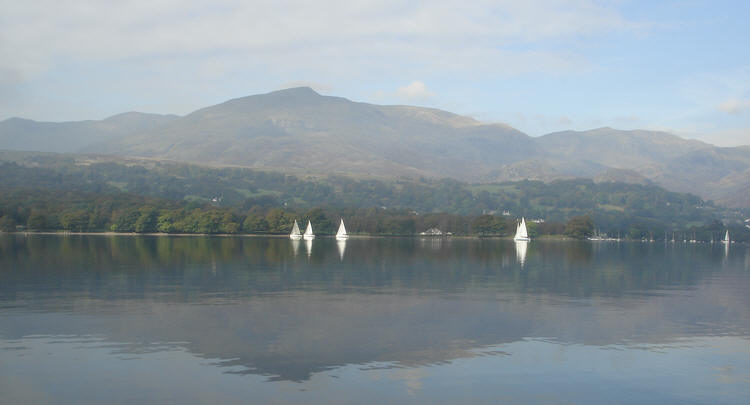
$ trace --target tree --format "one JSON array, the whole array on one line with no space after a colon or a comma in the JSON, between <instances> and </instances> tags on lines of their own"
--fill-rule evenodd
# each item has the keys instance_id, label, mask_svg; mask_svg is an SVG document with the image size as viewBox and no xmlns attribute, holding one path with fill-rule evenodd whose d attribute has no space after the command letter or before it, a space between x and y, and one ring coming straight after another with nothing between
<instances>
[{"instance_id":1,"label":"tree","mask_svg":"<svg viewBox=\"0 0 750 405\"><path fill-rule=\"evenodd\" d=\"M472 220L471 227L473 232L481 234L502 234L505 228L505 224L503 220L499 219L492 215L482 215Z\"/></svg>"},{"instance_id":2,"label":"tree","mask_svg":"<svg viewBox=\"0 0 750 405\"><path fill-rule=\"evenodd\" d=\"M158 215L156 210L152 208L145 208L142 212L139 218L135 221L134 228L135 232L142 233L155 232L157 229L158 219Z\"/></svg>"},{"instance_id":3,"label":"tree","mask_svg":"<svg viewBox=\"0 0 750 405\"><path fill-rule=\"evenodd\" d=\"M69 211L64 213L61 217L61 223L64 229L71 231L84 232L82 231L87 230L87 226L89 221L89 216L87 212L83 210L77 210L75 211Z\"/></svg>"},{"instance_id":4,"label":"tree","mask_svg":"<svg viewBox=\"0 0 750 405\"><path fill-rule=\"evenodd\" d=\"M269 228L269 224L263 216L248 214L243 223L242 228L244 232L253 233L263 233L268 232Z\"/></svg>"},{"instance_id":5,"label":"tree","mask_svg":"<svg viewBox=\"0 0 750 405\"><path fill-rule=\"evenodd\" d=\"M221 219L220 226L220 233L234 234L240 231L241 226L237 219L231 213L227 211L223 215Z\"/></svg>"},{"instance_id":6,"label":"tree","mask_svg":"<svg viewBox=\"0 0 750 405\"><path fill-rule=\"evenodd\" d=\"M142 214L136 209L132 209L122 213L116 218L112 227L112 231L123 232L135 232L135 224Z\"/></svg>"},{"instance_id":7,"label":"tree","mask_svg":"<svg viewBox=\"0 0 750 405\"><path fill-rule=\"evenodd\" d=\"M269 228L269 232L282 234L283 233L290 233L294 220L294 216L279 208L271 209L266 216L266 220L268 224ZM301 226L305 226L302 223Z\"/></svg>"},{"instance_id":8,"label":"tree","mask_svg":"<svg viewBox=\"0 0 750 405\"><path fill-rule=\"evenodd\" d=\"M43 214L36 210L32 210L27 221L27 229L36 231L46 229L46 222L47 224L46 218Z\"/></svg>"},{"instance_id":9,"label":"tree","mask_svg":"<svg viewBox=\"0 0 750 405\"><path fill-rule=\"evenodd\" d=\"M326 216L324 212L321 208L313 208L306 213L303 218L303 222L305 223L309 220L313 225L316 234L330 234L335 232L333 222L328 218Z\"/></svg>"},{"instance_id":10,"label":"tree","mask_svg":"<svg viewBox=\"0 0 750 405\"><path fill-rule=\"evenodd\" d=\"M0 231L7 232L12 232L16 230L16 224L14 219L9 215L5 215L1 217L0 218Z\"/></svg>"},{"instance_id":11,"label":"tree","mask_svg":"<svg viewBox=\"0 0 750 405\"><path fill-rule=\"evenodd\" d=\"M157 223L156 227L158 232L169 233L174 233L179 231L177 224L182 220L184 214L182 210L170 210L168 211L164 211L157 219Z\"/></svg>"},{"instance_id":12,"label":"tree","mask_svg":"<svg viewBox=\"0 0 750 405\"><path fill-rule=\"evenodd\" d=\"M567 223L565 229L565 234L573 238L582 239L593 234L594 226L593 220L587 215L582 216L576 216L571 218Z\"/></svg>"}]
</instances>

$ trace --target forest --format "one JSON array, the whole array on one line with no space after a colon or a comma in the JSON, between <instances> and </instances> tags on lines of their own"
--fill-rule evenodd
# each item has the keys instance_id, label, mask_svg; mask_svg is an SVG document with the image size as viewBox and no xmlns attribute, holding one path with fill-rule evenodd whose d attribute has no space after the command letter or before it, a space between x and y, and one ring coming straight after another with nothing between
<instances>
[{"instance_id":1,"label":"forest","mask_svg":"<svg viewBox=\"0 0 750 405\"><path fill-rule=\"evenodd\" d=\"M344 218L352 233L388 235L413 235L433 227L458 235L509 235L514 232L517 218L527 217L531 235L565 235L581 238L597 232L619 237L659 239L678 233L677 238L705 240L716 238L729 225L739 240L747 238L747 229L739 221L744 213L730 211L690 194L670 192L658 186L571 179L548 182L528 181L484 184L471 184L449 179L401 179L389 180L338 176L306 177L242 168L215 168L168 162L144 161L103 161L66 155L9 153L0 154L0 230L99 232L105 231L146 233L267 234L288 234L293 220L312 221L318 234L333 234L339 218Z\"/></svg>"}]
</instances>

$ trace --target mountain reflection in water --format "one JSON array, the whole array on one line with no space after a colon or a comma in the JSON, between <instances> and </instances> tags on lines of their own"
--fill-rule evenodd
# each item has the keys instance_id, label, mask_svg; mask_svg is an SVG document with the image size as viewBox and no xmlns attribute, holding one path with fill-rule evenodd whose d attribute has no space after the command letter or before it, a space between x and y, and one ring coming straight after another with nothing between
<instances>
[{"instance_id":1,"label":"mountain reflection in water","mask_svg":"<svg viewBox=\"0 0 750 405\"><path fill-rule=\"evenodd\" d=\"M319 372L354 364L402 367L437 364L484 355L509 355L496 346L542 338L562 344L655 348L695 338L723 336L750 338L750 277L748 249L738 245L725 254L724 246L668 244L563 242L533 241L519 249L512 241L468 239L351 239L343 243L321 237L306 244L281 238L53 236L1 236L0 245L0 337L5 343L60 336L94 339L118 355L137 355L148 351L185 350L235 374L262 375L271 380L306 381Z\"/></svg>"}]
</instances>

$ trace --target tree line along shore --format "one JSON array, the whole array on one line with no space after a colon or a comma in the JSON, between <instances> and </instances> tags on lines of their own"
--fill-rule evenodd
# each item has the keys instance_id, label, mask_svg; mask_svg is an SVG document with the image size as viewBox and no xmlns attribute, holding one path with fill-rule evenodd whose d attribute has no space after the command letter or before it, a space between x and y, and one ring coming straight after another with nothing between
<instances>
[{"instance_id":1,"label":"tree line along shore","mask_svg":"<svg viewBox=\"0 0 750 405\"><path fill-rule=\"evenodd\" d=\"M511 237L515 231L518 218L501 215L462 215L443 213L420 214L409 210L391 210L380 208L356 209L313 208L305 211L297 211L276 207L253 206L244 212L236 207L217 207L203 204L162 201L130 195L96 196L70 195L68 199L58 195L54 202L40 204L38 200L28 205L15 205L12 210L3 205L0 220L0 232L50 232L148 234L288 235L295 220L301 223L312 222L318 235L334 235L339 218L344 218L350 233L354 235L391 236L414 236L431 229L438 229L441 233L460 236ZM593 218L588 215L573 216L565 222L543 221L526 223L531 238L560 236L582 239L598 233L625 239L686 239L703 241L718 240L726 228L720 221L684 230L660 232L646 231L633 225L621 230L603 232L598 229ZM745 232L739 229L732 231L734 241L746 240Z\"/></svg>"},{"instance_id":2,"label":"tree line along shore","mask_svg":"<svg viewBox=\"0 0 750 405\"><path fill-rule=\"evenodd\" d=\"M666 239L707 241L720 239L728 227L735 241L750 240L750 230L742 222L746 212L726 209L691 194L671 192L657 186L575 179L548 182L528 181L474 184L448 179L399 179L395 180L361 179L334 176L315 178L302 178L286 174L241 168L209 168L192 165L158 162L137 163L85 162L63 155L0 154L0 231L156 233L179 234L244 234L281 235L289 233L294 220L313 222L317 235L335 234L339 219L343 217L351 234L410 236L435 228L454 235L511 236L520 217L527 218L530 236L562 235L581 239L595 234L626 239Z\"/></svg>"}]
</instances>

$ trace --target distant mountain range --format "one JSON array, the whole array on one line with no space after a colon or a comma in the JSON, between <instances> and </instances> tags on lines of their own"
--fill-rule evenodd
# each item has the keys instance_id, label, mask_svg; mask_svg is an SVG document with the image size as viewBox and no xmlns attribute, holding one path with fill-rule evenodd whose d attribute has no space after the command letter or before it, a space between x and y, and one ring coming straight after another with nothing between
<instances>
[{"instance_id":1,"label":"distant mountain range","mask_svg":"<svg viewBox=\"0 0 750 405\"><path fill-rule=\"evenodd\" d=\"M355 102L342 98L321 95L309 88L301 87L235 99L198 110L182 117L131 112L96 121L49 123L13 118L0 122L0 149L72 153L108 154L180 161L210 165L231 165L319 175L333 174L387 177L447 177L476 182L529 179L546 180L578 177L642 183L652 182L674 191L690 192L730 207L750 207L750 146L723 148L661 132L640 130L626 131L604 128L580 132L568 130L533 138L505 124L489 124L441 110L408 106L386 106Z\"/></svg>"}]
</instances>

